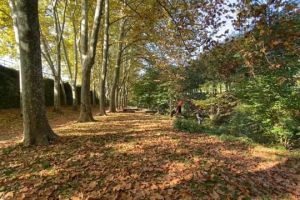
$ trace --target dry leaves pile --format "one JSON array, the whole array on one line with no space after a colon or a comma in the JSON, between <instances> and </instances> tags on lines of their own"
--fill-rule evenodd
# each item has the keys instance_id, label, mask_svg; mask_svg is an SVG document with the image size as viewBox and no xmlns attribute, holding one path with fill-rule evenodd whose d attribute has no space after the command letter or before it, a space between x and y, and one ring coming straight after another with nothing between
<instances>
[{"instance_id":1,"label":"dry leaves pile","mask_svg":"<svg viewBox=\"0 0 300 200\"><path fill-rule=\"evenodd\" d=\"M56 127L55 130L61 137L59 141L47 147L25 148L19 145L2 148L0 166L0 198L5 199L147 199L244 199L300 199L299 159L287 152L272 150L260 147L252 147L236 142L224 142L215 137L199 134L190 134L172 131L170 119L156 116L148 116L142 113L120 113L110 115L106 117L97 117L97 122L84 124L70 123L64 126Z\"/></svg>"}]
</instances>

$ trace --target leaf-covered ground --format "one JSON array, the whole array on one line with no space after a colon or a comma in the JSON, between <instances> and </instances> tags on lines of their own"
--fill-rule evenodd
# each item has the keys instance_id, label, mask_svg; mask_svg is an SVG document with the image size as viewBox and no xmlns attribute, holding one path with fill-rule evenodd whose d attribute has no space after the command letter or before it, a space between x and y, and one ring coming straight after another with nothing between
<instances>
[{"instance_id":1,"label":"leaf-covered ground","mask_svg":"<svg viewBox=\"0 0 300 200\"><path fill-rule=\"evenodd\" d=\"M0 154L0 199L120 199L234 199L300 199L300 180L299 173L300 167L299 156L295 153L251 146L237 142L225 142L215 137L202 134L191 134L173 131L170 118L138 113L125 113L111 114L105 117L96 117L97 122L81 124L75 123L76 115L70 111L68 119L61 116L50 116L51 122L56 131L61 137L59 141L47 147L24 148L20 145L11 146L7 144L15 143L16 139L7 140L1 133L2 148ZM13 122L17 125L11 130L20 131L20 122Z\"/></svg>"}]
</instances>

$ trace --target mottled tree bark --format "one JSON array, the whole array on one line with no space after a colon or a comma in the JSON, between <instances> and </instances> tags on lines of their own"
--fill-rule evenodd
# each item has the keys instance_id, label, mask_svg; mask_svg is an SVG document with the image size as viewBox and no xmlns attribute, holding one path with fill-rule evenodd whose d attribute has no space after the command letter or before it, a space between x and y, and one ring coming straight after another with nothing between
<instances>
[{"instance_id":1,"label":"mottled tree bark","mask_svg":"<svg viewBox=\"0 0 300 200\"><path fill-rule=\"evenodd\" d=\"M103 59L101 68L100 81L100 88L99 105L100 111L99 115L106 115L106 92L105 87L107 72L108 61L109 45L109 0L105 0L105 28L104 32L103 49Z\"/></svg>"},{"instance_id":2,"label":"mottled tree bark","mask_svg":"<svg viewBox=\"0 0 300 200\"><path fill-rule=\"evenodd\" d=\"M101 17L103 5L104 0L97 0L92 30L90 35L90 39L89 41L88 28L88 0L82 0L82 4L81 9L82 13L81 28L80 32L81 36L80 44L80 48L82 67L82 78L81 99L81 103L80 114L78 122L83 122L94 121L92 114L91 104L90 99L90 86L91 70L94 64L95 60L96 50L98 38L100 27Z\"/></svg>"},{"instance_id":3,"label":"mottled tree bark","mask_svg":"<svg viewBox=\"0 0 300 200\"><path fill-rule=\"evenodd\" d=\"M77 35L77 30L75 20L75 15L77 7L77 1L75 1L75 7L72 14L72 22L74 37L74 43L73 41L74 49L74 68L72 71L71 63L69 58L67 49L65 44L64 37L62 37L62 45L64 53L64 59L67 66L72 91L72 106L73 110L77 110L78 102L79 102L77 96L76 87L77 83L78 67L78 54Z\"/></svg>"},{"instance_id":4,"label":"mottled tree bark","mask_svg":"<svg viewBox=\"0 0 300 200\"><path fill-rule=\"evenodd\" d=\"M54 0L53 4L54 22L56 33L56 72L54 76L54 111L59 112L61 112L61 91L65 89L61 87L61 48L62 40L65 24L66 9L69 2L65 1L65 4L63 14L63 20L62 25L60 22L57 10L58 2L58 0Z\"/></svg>"},{"instance_id":5,"label":"mottled tree bark","mask_svg":"<svg viewBox=\"0 0 300 200\"><path fill-rule=\"evenodd\" d=\"M113 83L112 86L110 100L110 112L116 112L116 107L118 96L117 92L118 88L118 85L120 77L120 71L122 59L123 47L123 41L125 34L125 20L123 17L120 22L119 33L118 42L119 40L118 46L117 59L114 71Z\"/></svg>"},{"instance_id":6,"label":"mottled tree bark","mask_svg":"<svg viewBox=\"0 0 300 200\"><path fill-rule=\"evenodd\" d=\"M15 35L15 41L17 45L18 46L19 46L19 42L18 25L17 9L16 7L15 0L9 0L9 4L11 11L12 18L13 22L13 27ZM16 57L19 62L18 61L19 73L19 84L20 90L19 88L20 96L20 102L21 116L22 114L22 81L21 70L20 55L19 48L17 48L17 52Z\"/></svg>"},{"instance_id":7,"label":"mottled tree bark","mask_svg":"<svg viewBox=\"0 0 300 200\"><path fill-rule=\"evenodd\" d=\"M76 89L76 83L74 82L71 83L72 95L72 108L73 110L77 110L78 101Z\"/></svg>"},{"instance_id":8,"label":"mottled tree bark","mask_svg":"<svg viewBox=\"0 0 300 200\"><path fill-rule=\"evenodd\" d=\"M23 92L22 91L23 114L23 122L24 144L25 146L36 145L47 145L50 141L55 139L58 137L52 130L49 124L46 116L45 105L42 71L42 66L41 57L39 24L38 11L38 0L18 0L16 4L18 20L17 29L20 43L19 44L20 57L22 82Z\"/></svg>"},{"instance_id":9,"label":"mottled tree bark","mask_svg":"<svg viewBox=\"0 0 300 200\"><path fill-rule=\"evenodd\" d=\"M63 98L63 102L62 103L63 105L67 105L67 97L65 89L64 84L61 78L61 90Z\"/></svg>"},{"instance_id":10,"label":"mottled tree bark","mask_svg":"<svg viewBox=\"0 0 300 200\"><path fill-rule=\"evenodd\" d=\"M61 92L60 83L60 78L59 76L55 76L54 79L54 106L53 111L56 112L61 112L61 103L60 96Z\"/></svg>"},{"instance_id":11,"label":"mottled tree bark","mask_svg":"<svg viewBox=\"0 0 300 200\"><path fill-rule=\"evenodd\" d=\"M82 76L81 95L81 106L80 111L79 122L81 122L94 121L91 110L90 85L91 72L90 68L85 68L82 72Z\"/></svg>"}]
</instances>

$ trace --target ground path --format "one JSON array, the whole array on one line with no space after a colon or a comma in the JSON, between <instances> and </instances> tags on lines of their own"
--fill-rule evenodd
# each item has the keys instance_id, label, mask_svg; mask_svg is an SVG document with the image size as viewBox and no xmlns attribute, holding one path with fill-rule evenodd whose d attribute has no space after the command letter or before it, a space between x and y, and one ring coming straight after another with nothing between
<instances>
[{"instance_id":1,"label":"ground path","mask_svg":"<svg viewBox=\"0 0 300 200\"><path fill-rule=\"evenodd\" d=\"M215 137L202 134L191 134L173 131L170 118L140 113L118 113L103 117L96 117L97 122L79 124L70 118L63 123L54 125L56 131L61 137L59 141L47 147L25 148L18 145L14 147L10 146L3 147L0 153L0 199L120 199L254 199L295 199L300 198L299 160L287 152L259 147L252 147L236 142L225 142Z\"/></svg>"}]
</instances>

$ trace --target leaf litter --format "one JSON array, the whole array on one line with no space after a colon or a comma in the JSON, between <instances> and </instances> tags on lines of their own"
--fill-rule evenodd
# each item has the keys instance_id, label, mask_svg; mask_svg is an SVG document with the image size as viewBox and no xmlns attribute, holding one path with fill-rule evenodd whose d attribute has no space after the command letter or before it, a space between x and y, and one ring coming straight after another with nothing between
<instances>
[{"instance_id":1,"label":"leaf litter","mask_svg":"<svg viewBox=\"0 0 300 200\"><path fill-rule=\"evenodd\" d=\"M9 146L3 145L0 154L0 199L7 199L151 199L283 199L300 199L299 154L293 154L287 151L252 146L239 142L230 142L222 141L216 137L203 134L192 134L175 131L171 127L172 122L168 117L148 115L141 113L117 113L102 117L96 117L97 121L92 123L82 124L77 123L70 117L54 129L61 137L59 141L46 147L25 148L13 141L9 141Z\"/></svg>"}]
</instances>

